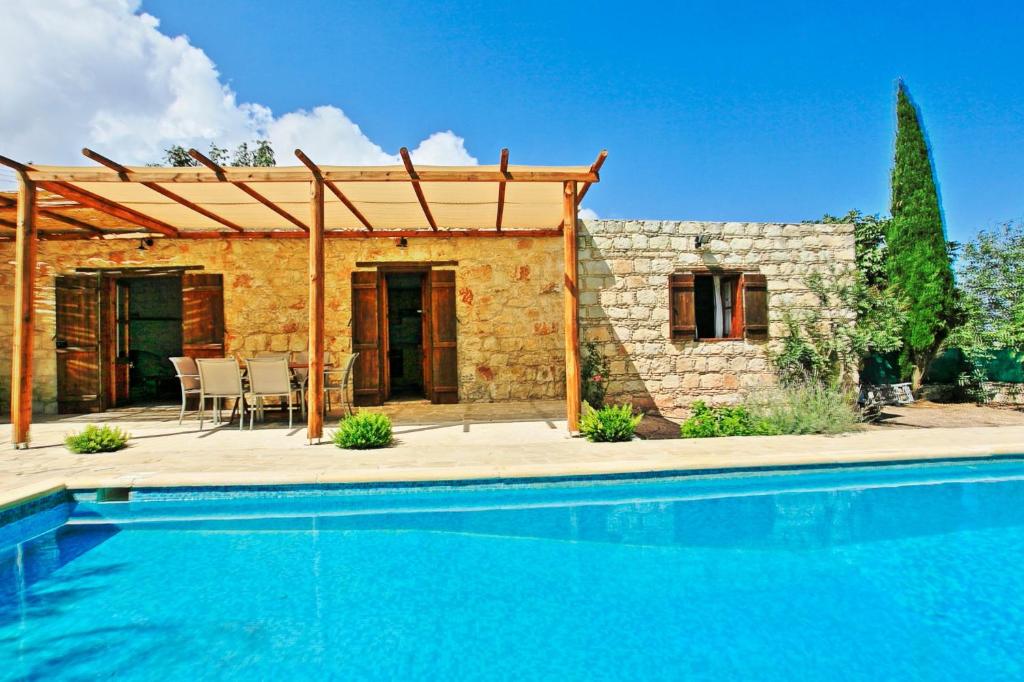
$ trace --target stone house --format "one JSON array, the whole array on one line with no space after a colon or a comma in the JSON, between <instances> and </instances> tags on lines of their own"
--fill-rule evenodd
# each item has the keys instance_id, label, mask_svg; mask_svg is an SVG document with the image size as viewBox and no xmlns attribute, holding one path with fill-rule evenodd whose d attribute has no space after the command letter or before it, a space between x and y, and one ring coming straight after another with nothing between
<instances>
[{"instance_id":1,"label":"stone house","mask_svg":"<svg viewBox=\"0 0 1024 682\"><path fill-rule=\"evenodd\" d=\"M354 381L356 403L376 404L402 395L447 402L565 399L571 425L579 409L579 342L592 342L610 364L608 398L670 415L682 415L693 400L734 401L746 390L773 381L767 354L785 310L819 305L803 281L810 272L854 265L853 226L575 219L579 201L597 178L603 155L589 167L481 167L468 170L397 168L357 169L317 167L302 156L308 168L190 170L125 168L104 160L111 170L15 167L37 208L38 240L13 238L29 232L14 195L0 196L0 276L0 323L16 333L0 335L0 382L0 397L14 413L80 411L105 409L174 392L169 355L249 357L261 351L326 351L326 362L359 352ZM31 325L19 315L24 281L32 292ZM248 185L272 198L245 199L231 186ZM307 230L280 228L275 212ZM34 183L52 193L34 199ZM311 224L297 217L313 206ZM27 347L30 367L26 386L24 359ZM169 197L155 203L152 191Z\"/></svg>"}]
</instances>

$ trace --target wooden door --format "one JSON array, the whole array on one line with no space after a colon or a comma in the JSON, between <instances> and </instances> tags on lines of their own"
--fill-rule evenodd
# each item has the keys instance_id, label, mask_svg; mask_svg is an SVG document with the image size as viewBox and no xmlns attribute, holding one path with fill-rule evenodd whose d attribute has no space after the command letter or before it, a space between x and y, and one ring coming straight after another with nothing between
<instances>
[{"instance_id":1,"label":"wooden door","mask_svg":"<svg viewBox=\"0 0 1024 682\"><path fill-rule=\"evenodd\" d=\"M129 307L129 289L126 282L113 277L103 275L101 282L100 306L101 324L100 354L102 361L103 409L125 405L129 396L129 378L130 360L129 356L130 336Z\"/></svg>"},{"instance_id":2,"label":"wooden door","mask_svg":"<svg viewBox=\"0 0 1024 682\"><path fill-rule=\"evenodd\" d=\"M185 357L200 358L225 357L225 323L223 293L223 276L219 274L197 273L185 273L182 278L182 350Z\"/></svg>"},{"instance_id":3,"label":"wooden door","mask_svg":"<svg viewBox=\"0 0 1024 682\"><path fill-rule=\"evenodd\" d=\"M56 339L58 412L63 413L75 413L99 411L103 409L103 394L100 345L101 334L100 317L100 279L98 275L63 275L56 278Z\"/></svg>"},{"instance_id":4,"label":"wooden door","mask_svg":"<svg viewBox=\"0 0 1024 682\"><path fill-rule=\"evenodd\" d=\"M431 387L430 398L434 404L458 403L457 327L456 308L455 272L450 270L431 270L430 275L430 323Z\"/></svg>"},{"instance_id":5,"label":"wooden door","mask_svg":"<svg viewBox=\"0 0 1024 682\"><path fill-rule=\"evenodd\" d=\"M382 334L382 299L381 292L383 277L376 271L352 271L352 351L360 353L353 368L353 388L354 404L359 406L380 405L384 399L383 368L386 363L382 356L385 351Z\"/></svg>"}]
</instances>

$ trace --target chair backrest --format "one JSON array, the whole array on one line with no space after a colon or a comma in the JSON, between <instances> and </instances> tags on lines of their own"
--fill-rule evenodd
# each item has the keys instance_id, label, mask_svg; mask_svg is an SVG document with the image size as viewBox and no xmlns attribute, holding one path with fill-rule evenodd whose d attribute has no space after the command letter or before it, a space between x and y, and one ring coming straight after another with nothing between
<instances>
[{"instance_id":1,"label":"chair backrest","mask_svg":"<svg viewBox=\"0 0 1024 682\"><path fill-rule=\"evenodd\" d=\"M199 372L195 360L189 357L170 357L169 360L172 364L183 389L188 390L198 390L200 387L200 381L198 377Z\"/></svg>"},{"instance_id":2,"label":"chair backrest","mask_svg":"<svg viewBox=\"0 0 1024 682\"><path fill-rule=\"evenodd\" d=\"M346 363L342 379L342 387L347 388L351 374L353 368L356 360L359 356L359 352L354 352L349 357Z\"/></svg>"},{"instance_id":3,"label":"chair backrest","mask_svg":"<svg viewBox=\"0 0 1024 682\"><path fill-rule=\"evenodd\" d=\"M258 395L278 395L290 393L291 388L287 357L283 357L247 359L248 373L251 393Z\"/></svg>"},{"instance_id":4,"label":"chair backrest","mask_svg":"<svg viewBox=\"0 0 1024 682\"><path fill-rule=\"evenodd\" d=\"M307 351L299 351L292 354L293 360L297 363L304 364L308 364L309 355ZM308 366L304 368L295 368L294 371L296 378L303 382L307 379L309 372Z\"/></svg>"},{"instance_id":5,"label":"chair backrest","mask_svg":"<svg viewBox=\"0 0 1024 682\"><path fill-rule=\"evenodd\" d=\"M201 358L196 360L201 386L205 395L210 396L238 396L242 394L241 371L236 361L232 358Z\"/></svg>"}]
</instances>

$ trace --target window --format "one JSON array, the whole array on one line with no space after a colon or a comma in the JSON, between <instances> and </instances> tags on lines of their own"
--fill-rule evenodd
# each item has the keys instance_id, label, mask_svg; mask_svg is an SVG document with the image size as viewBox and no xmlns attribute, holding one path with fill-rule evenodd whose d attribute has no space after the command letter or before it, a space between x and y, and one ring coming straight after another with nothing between
<instances>
[{"instance_id":1,"label":"window","mask_svg":"<svg viewBox=\"0 0 1024 682\"><path fill-rule=\"evenodd\" d=\"M738 338L742 336L742 321L734 318L734 313L739 313L739 307L733 305L738 296L739 275L706 274L708 275L696 275L694 281L694 310L696 327L695 331L697 339L728 338Z\"/></svg>"},{"instance_id":2,"label":"window","mask_svg":"<svg viewBox=\"0 0 1024 682\"><path fill-rule=\"evenodd\" d=\"M766 339L768 329L767 284L764 276L756 273L702 270L675 274L670 278L670 325L671 337L678 340L749 339Z\"/></svg>"}]
</instances>

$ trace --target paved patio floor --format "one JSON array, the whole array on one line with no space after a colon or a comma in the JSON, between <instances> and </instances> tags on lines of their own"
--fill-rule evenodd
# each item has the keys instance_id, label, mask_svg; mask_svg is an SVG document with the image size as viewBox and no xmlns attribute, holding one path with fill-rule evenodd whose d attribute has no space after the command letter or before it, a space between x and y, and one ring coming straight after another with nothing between
<instances>
[{"instance_id":1,"label":"paved patio floor","mask_svg":"<svg viewBox=\"0 0 1024 682\"><path fill-rule=\"evenodd\" d=\"M1024 453L1024 426L873 430L841 436L790 436L683 440L638 441L614 444L594 444L567 435L562 402L535 402L508 404L433 406L427 404L387 406L395 419L395 446L381 450L359 451L340 450L329 443L307 445L304 425L269 421L250 431L227 425L201 430L193 418L178 426L176 411L163 407L41 420L32 426L32 447L15 451L10 444L10 425L0 427L0 505L61 484L70 488L282 484L342 482L442 480L579 475L883 461ZM61 445L64 434L94 421L116 422L133 435L130 447L117 453L73 455Z\"/></svg>"}]
</instances>

